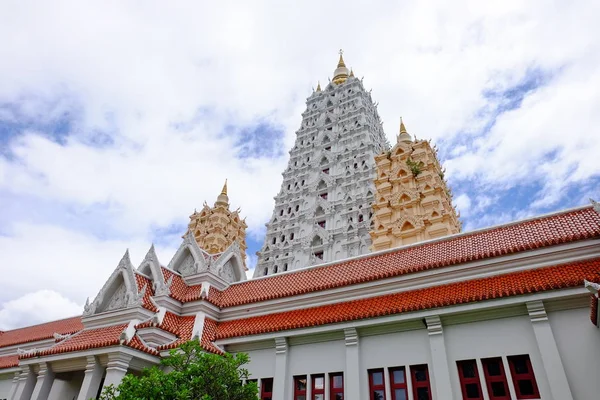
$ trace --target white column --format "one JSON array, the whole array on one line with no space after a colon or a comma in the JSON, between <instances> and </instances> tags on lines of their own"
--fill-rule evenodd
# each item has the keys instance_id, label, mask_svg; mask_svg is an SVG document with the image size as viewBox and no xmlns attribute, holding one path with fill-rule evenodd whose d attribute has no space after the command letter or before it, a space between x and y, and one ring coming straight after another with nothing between
<instances>
[{"instance_id":1,"label":"white column","mask_svg":"<svg viewBox=\"0 0 600 400\"><path fill-rule=\"evenodd\" d=\"M548 379L550 390L555 400L572 400L573 398L568 382L552 330L542 301L539 300L526 303L527 308L532 324L538 347L546 374Z\"/></svg>"},{"instance_id":2,"label":"white column","mask_svg":"<svg viewBox=\"0 0 600 400\"><path fill-rule=\"evenodd\" d=\"M390 399L392 398L391 385L391 379L392 379L390 375L389 367L384 367L384 382L386 397L386 399Z\"/></svg>"},{"instance_id":3,"label":"white column","mask_svg":"<svg viewBox=\"0 0 600 400\"><path fill-rule=\"evenodd\" d=\"M346 369L344 379L344 397L348 400L360 400L361 393L360 390L360 376L359 343L359 339L358 334L355 328L346 328L344 330L346 350Z\"/></svg>"},{"instance_id":4,"label":"white column","mask_svg":"<svg viewBox=\"0 0 600 400\"><path fill-rule=\"evenodd\" d=\"M31 400L45 400L47 399L53 384L54 380L54 373L48 363L43 362L39 364L39 372L37 377L37 381L35 387L31 396Z\"/></svg>"},{"instance_id":5,"label":"white column","mask_svg":"<svg viewBox=\"0 0 600 400\"><path fill-rule=\"evenodd\" d=\"M477 368L480 381L481 384L482 396L485 400L489 400L489 394L487 388L487 384L485 381L485 374L481 360L482 359L476 359L476 366Z\"/></svg>"},{"instance_id":6,"label":"white column","mask_svg":"<svg viewBox=\"0 0 600 400\"><path fill-rule=\"evenodd\" d=\"M92 398L95 398L97 394L100 387L101 380L104 373L104 369L99 363L95 356L88 356L86 360L87 361L84 378L77 400L88 400Z\"/></svg>"},{"instance_id":7,"label":"white column","mask_svg":"<svg viewBox=\"0 0 600 400\"><path fill-rule=\"evenodd\" d=\"M436 395L432 398L443 399L452 399L453 397L452 389L450 380L448 363L447 358L442 326L439 316L431 316L424 319L426 323L429 335L429 339L432 359L432 370L435 380L435 384L432 389Z\"/></svg>"},{"instance_id":8,"label":"white column","mask_svg":"<svg viewBox=\"0 0 600 400\"><path fill-rule=\"evenodd\" d=\"M29 400L34 389L36 382L36 377L35 375L29 366L27 366L22 368L19 377L19 383L12 400Z\"/></svg>"},{"instance_id":9,"label":"white column","mask_svg":"<svg viewBox=\"0 0 600 400\"><path fill-rule=\"evenodd\" d=\"M306 399L309 400L312 398L312 377L310 373L308 373L307 376L307 382L306 395ZM293 388L292 390L294 390Z\"/></svg>"},{"instance_id":10,"label":"white column","mask_svg":"<svg viewBox=\"0 0 600 400\"><path fill-rule=\"evenodd\" d=\"M273 381L273 400L284 400L286 398L287 367L288 345L286 337L278 337L275 340L276 357L275 355L275 375Z\"/></svg>"},{"instance_id":11,"label":"white column","mask_svg":"<svg viewBox=\"0 0 600 400\"><path fill-rule=\"evenodd\" d=\"M126 375L132 356L127 354L121 353L109 353L108 356L108 361L106 369L106 373L104 382L103 389L111 385L117 388L124 376Z\"/></svg>"}]
</instances>

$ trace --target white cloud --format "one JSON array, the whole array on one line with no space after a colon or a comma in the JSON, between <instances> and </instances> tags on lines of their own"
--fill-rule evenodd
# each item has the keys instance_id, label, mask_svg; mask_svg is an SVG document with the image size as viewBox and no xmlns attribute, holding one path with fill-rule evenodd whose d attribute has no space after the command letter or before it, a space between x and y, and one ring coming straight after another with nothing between
<instances>
[{"instance_id":1,"label":"white cloud","mask_svg":"<svg viewBox=\"0 0 600 400\"><path fill-rule=\"evenodd\" d=\"M57 292L52 290L39 290L39 291L28 293L18 298L3 303L0 309L0 330L8 330L20 327L24 325L45 322L49 320L53 320L80 315L83 309L83 305L76 303Z\"/></svg>"},{"instance_id":2,"label":"white cloud","mask_svg":"<svg viewBox=\"0 0 600 400\"><path fill-rule=\"evenodd\" d=\"M79 211L63 216L58 207L54 216L1 210L7 236L0 237L0 268L8 280L0 300L15 299L23 294L50 288L80 304L95 293L113 269L127 246L142 258L156 230L184 224L194 208L213 201L227 177L232 205L241 207L252 237L259 237L272 210L295 130L299 127L305 99L319 79L323 85L334 70L339 46L345 48L345 60L373 91L390 140L396 136L398 116L402 115L409 130L420 138L434 138L445 155L450 182L469 182L480 192L536 182L543 188L527 209L560 203L568 184L586 187L590 178L600 173L600 142L595 131L600 124L600 33L594 17L600 11L598 2L553 3L551 7L542 1L385 2L378 3L305 1L290 7L276 0L231 3L183 2L163 6L114 0L95 4L67 0L51 2L11 2L0 4L0 50L0 120L34 125L3 143L11 157L0 156L0 194L26 198ZM275 158L236 154L241 130L261 123L284 129L284 137L273 146L283 154ZM511 89L535 70L549 76L545 84L529 93L519 108L499 115L489 132L482 137L479 132L494 119L497 108L507 100L486 97L485 92ZM494 223L518 216L513 212L481 217L493 197L469 191L455 199L464 215L477 216L477 223ZM50 139L52 123L66 117L72 122L59 145ZM104 146L90 146L99 132L111 139ZM86 228L81 213L101 215ZM160 255L166 263L173 249L165 247Z\"/></svg>"}]
</instances>

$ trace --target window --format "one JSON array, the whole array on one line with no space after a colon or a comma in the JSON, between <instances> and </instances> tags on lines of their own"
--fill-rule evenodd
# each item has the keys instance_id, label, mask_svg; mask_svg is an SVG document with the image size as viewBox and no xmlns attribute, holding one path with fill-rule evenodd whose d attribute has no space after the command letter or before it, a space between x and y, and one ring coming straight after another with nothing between
<instances>
[{"instance_id":1,"label":"window","mask_svg":"<svg viewBox=\"0 0 600 400\"><path fill-rule=\"evenodd\" d=\"M540 397L539 392L531 364L530 359L528 355L520 355L518 356L511 356L507 357L509 364L517 399L536 399Z\"/></svg>"},{"instance_id":2,"label":"window","mask_svg":"<svg viewBox=\"0 0 600 400\"><path fill-rule=\"evenodd\" d=\"M276 237L273 237L272 242L272 244L276 244Z\"/></svg>"},{"instance_id":3,"label":"window","mask_svg":"<svg viewBox=\"0 0 600 400\"><path fill-rule=\"evenodd\" d=\"M312 380L312 399L310 400L325 400L325 379L324 375L320 374L322 375L313 375L311 376Z\"/></svg>"},{"instance_id":4,"label":"window","mask_svg":"<svg viewBox=\"0 0 600 400\"><path fill-rule=\"evenodd\" d=\"M295 211L299 211L299 205L296 205L295 207Z\"/></svg>"},{"instance_id":5,"label":"window","mask_svg":"<svg viewBox=\"0 0 600 400\"><path fill-rule=\"evenodd\" d=\"M326 224L326 221L322 220L324 221L318 221L317 224L318 225L323 228L325 228Z\"/></svg>"},{"instance_id":6,"label":"window","mask_svg":"<svg viewBox=\"0 0 600 400\"><path fill-rule=\"evenodd\" d=\"M293 240L294 238L294 233L291 233L290 236L290 240Z\"/></svg>"},{"instance_id":7,"label":"window","mask_svg":"<svg viewBox=\"0 0 600 400\"><path fill-rule=\"evenodd\" d=\"M306 400L307 380L307 376L305 375L303 376L298 376L294 377L294 400Z\"/></svg>"},{"instance_id":8,"label":"window","mask_svg":"<svg viewBox=\"0 0 600 400\"><path fill-rule=\"evenodd\" d=\"M322 173L329 174L329 168L326 168L321 171L324 172Z\"/></svg>"},{"instance_id":9,"label":"window","mask_svg":"<svg viewBox=\"0 0 600 400\"><path fill-rule=\"evenodd\" d=\"M286 264L288 263L284 264L283 269L284 272L288 270L288 264Z\"/></svg>"},{"instance_id":10,"label":"window","mask_svg":"<svg viewBox=\"0 0 600 400\"><path fill-rule=\"evenodd\" d=\"M331 146L329 146L325 148L325 150L330 151L331 151Z\"/></svg>"},{"instance_id":11,"label":"window","mask_svg":"<svg viewBox=\"0 0 600 400\"><path fill-rule=\"evenodd\" d=\"M369 390L370 400L385 400L385 392L384 373L384 369L377 369L368 371L369 377Z\"/></svg>"},{"instance_id":12,"label":"window","mask_svg":"<svg viewBox=\"0 0 600 400\"><path fill-rule=\"evenodd\" d=\"M421 365L416 365L410 366L411 376L413 388L413 396L414 400L431 400L431 391L429 383L429 379L428 368L426 364Z\"/></svg>"},{"instance_id":13,"label":"window","mask_svg":"<svg viewBox=\"0 0 600 400\"><path fill-rule=\"evenodd\" d=\"M476 361L474 360L465 360L463 361L457 361L458 373L461 386L462 394L464 400L471 399L483 400L479 376Z\"/></svg>"},{"instance_id":14,"label":"window","mask_svg":"<svg viewBox=\"0 0 600 400\"><path fill-rule=\"evenodd\" d=\"M265 276L268 275L268 267L266 268L264 268L264 274Z\"/></svg>"},{"instance_id":15,"label":"window","mask_svg":"<svg viewBox=\"0 0 600 400\"><path fill-rule=\"evenodd\" d=\"M278 271L278 266L274 266L273 271L273 273L277 273Z\"/></svg>"},{"instance_id":16,"label":"window","mask_svg":"<svg viewBox=\"0 0 600 400\"><path fill-rule=\"evenodd\" d=\"M490 400L510 400L510 396L507 383L502 360L500 357L483 359L481 359Z\"/></svg>"},{"instance_id":17,"label":"window","mask_svg":"<svg viewBox=\"0 0 600 400\"><path fill-rule=\"evenodd\" d=\"M280 211L280 216L283 216L284 211L282 208Z\"/></svg>"},{"instance_id":18,"label":"window","mask_svg":"<svg viewBox=\"0 0 600 400\"><path fill-rule=\"evenodd\" d=\"M361 213L358 217L358 221L361 222L363 222L364 218L362 214Z\"/></svg>"},{"instance_id":19,"label":"window","mask_svg":"<svg viewBox=\"0 0 600 400\"><path fill-rule=\"evenodd\" d=\"M319 252L315 252L314 254L316 258L318 258L322 260L323 258L323 251L317 251Z\"/></svg>"},{"instance_id":20,"label":"window","mask_svg":"<svg viewBox=\"0 0 600 400\"><path fill-rule=\"evenodd\" d=\"M405 367L398 367L396 368L390 368L389 372L390 376L390 380L391 392L392 400L408 400L408 392L406 380Z\"/></svg>"},{"instance_id":21,"label":"window","mask_svg":"<svg viewBox=\"0 0 600 400\"><path fill-rule=\"evenodd\" d=\"M330 374L330 400L344 400L344 390L343 373L336 373L334 374Z\"/></svg>"},{"instance_id":22,"label":"window","mask_svg":"<svg viewBox=\"0 0 600 400\"><path fill-rule=\"evenodd\" d=\"M320 196L322 199L327 200L328 196L328 194L326 193L322 193Z\"/></svg>"},{"instance_id":23,"label":"window","mask_svg":"<svg viewBox=\"0 0 600 400\"><path fill-rule=\"evenodd\" d=\"M260 399L263 400L272 400L273 378L263 378L261 381L261 388Z\"/></svg>"}]
</instances>

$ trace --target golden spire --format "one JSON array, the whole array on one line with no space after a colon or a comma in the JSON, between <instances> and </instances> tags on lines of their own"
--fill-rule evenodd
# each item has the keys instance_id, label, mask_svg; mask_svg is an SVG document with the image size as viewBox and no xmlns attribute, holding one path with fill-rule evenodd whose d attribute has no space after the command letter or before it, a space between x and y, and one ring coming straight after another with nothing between
<instances>
[{"instance_id":1,"label":"golden spire","mask_svg":"<svg viewBox=\"0 0 600 400\"><path fill-rule=\"evenodd\" d=\"M226 178L224 185L222 189L221 194L226 195L227 195L227 180Z\"/></svg>"},{"instance_id":2,"label":"golden spire","mask_svg":"<svg viewBox=\"0 0 600 400\"><path fill-rule=\"evenodd\" d=\"M402 117L400 117L400 134L404 133L407 134L408 134L408 133L406 129L404 124L403 123Z\"/></svg>"},{"instance_id":3,"label":"golden spire","mask_svg":"<svg viewBox=\"0 0 600 400\"><path fill-rule=\"evenodd\" d=\"M351 67L350 76L350 77L354 77L354 73L352 68Z\"/></svg>"},{"instance_id":4,"label":"golden spire","mask_svg":"<svg viewBox=\"0 0 600 400\"><path fill-rule=\"evenodd\" d=\"M346 67L345 63L343 59L343 51L344 50L340 49L339 54L340 55L338 63L337 68Z\"/></svg>"},{"instance_id":5,"label":"golden spire","mask_svg":"<svg viewBox=\"0 0 600 400\"><path fill-rule=\"evenodd\" d=\"M343 50L340 49L339 53L340 55L339 61L337 67L334 72L334 74L333 83L338 84L340 84L344 82L348 77L349 71L345 64L344 60L343 59Z\"/></svg>"},{"instance_id":6,"label":"golden spire","mask_svg":"<svg viewBox=\"0 0 600 400\"><path fill-rule=\"evenodd\" d=\"M319 81L316 89L317 92L320 92L322 90L320 84L320 83Z\"/></svg>"},{"instance_id":7,"label":"golden spire","mask_svg":"<svg viewBox=\"0 0 600 400\"><path fill-rule=\"evenodd\" d=\"M399 143L400 141L407 142L411 142L412 140L411 136L409 135L403 122L402 117L400 117L400 131L397 139Z\"/></svg>"}]
</instances>

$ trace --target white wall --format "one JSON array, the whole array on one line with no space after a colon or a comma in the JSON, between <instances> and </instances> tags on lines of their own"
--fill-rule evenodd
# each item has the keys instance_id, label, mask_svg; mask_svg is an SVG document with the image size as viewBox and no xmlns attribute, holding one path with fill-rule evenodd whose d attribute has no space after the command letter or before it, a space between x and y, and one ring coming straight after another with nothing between
<instances>
[{"instance_id":1,"label":"white wall","mask_svg":"<svg viewBox=\"0 0 600 400\"><path fill-rule=\"evenodd\" d=\"M553 332L568 381L574 399L592 399L597 398L600 391L600 379L598 379L598 370L600 370L600 330L590 322L590 308L582 308L573 310L553 312L548 313L549 321Z\"/></svg>"},{"instance_id":2,"label":"white wall","mask_svg":"<svg viewBox=\"0 0 600 400\"><path fill-rule=\"evenodd\" d=\"M460 399L461 393L456 361L461 360L525 354L529 354L536 379L540 392L541 398L551 398L548 383L529 316L522 316L456 325L444 326L444 335L447 354L449 372L453 391L455 398ZM511 372L505 371L508 376Z\"/></svg>"},{"instance_id":3,"label":"white wall","mask_svg":"<svg viewBox=\"0 0 600 400\"><path fill-rule=\"evenodd\" d=\"M313 374L345 371L345 344L343 340L323 342L290 346L288 360L288 374L290 377L296 375Z\"/></svg>"},{"instance_id":4,"label":"white wall","mask_svg":"<svg viewBox=\"0 0 600 400\"><path fill-rule=\"evenodd\" d=\"M10 373L12 374L0 374L0 399L3 399L2 400L7 398L12 386L12 381L14 377L14 373Z\"/></svg>"},{"instance_id":5,"label":"white wall","mask_svg":"<svg viewBox=\"0 0 600 400\"><path fill-rule=\"evenodd\" d=\"M360 376L361 394L360 398L365 399L369 399L368 369L387 367L407 366L421 364L427 364L431 373L431 355L427 330L423 329L372 336L360 337ZM431 387L434 388L433 376L432 378ZM408 367L406 371L408 377Z\"/></svg>"},{"instance_id":6,"label":"white wall","mask_svg":"<svg viewBox=\"0 0 600 400\"><path fill-rule=\"evenodd\" d=\"M271 349L266 349L247 351L242 351L250 355L250 362L247 366L250 375L250 379L259 379L269 377L274 377L275 371L275 348L269 348Z\"/></svg>"},{"instance_id":7,"label":"white wall","mask_svg":"<svg viewBox=\"0 0 600 400\"><path fill-rule=\"evenodd\" d=\"M83 371L79 371L79 372L63 374L58 374L54 381L47 400L68 400L77 399L77 397L81 388L84 376Z\"/></svg>"}]
</instances>

